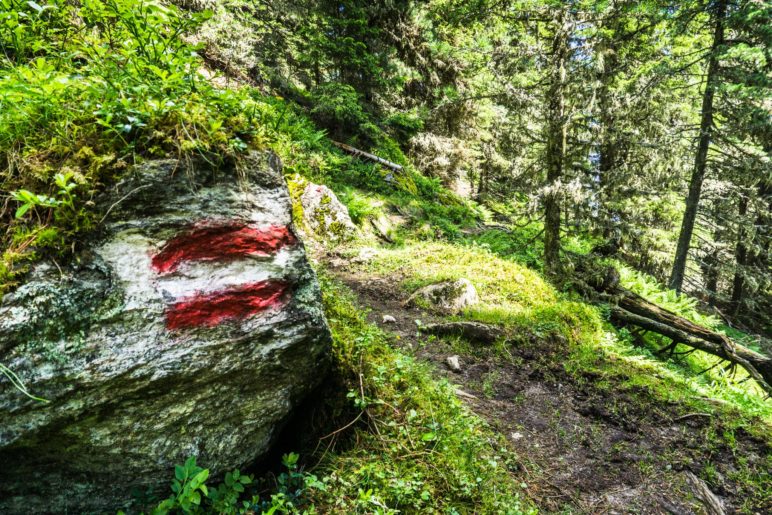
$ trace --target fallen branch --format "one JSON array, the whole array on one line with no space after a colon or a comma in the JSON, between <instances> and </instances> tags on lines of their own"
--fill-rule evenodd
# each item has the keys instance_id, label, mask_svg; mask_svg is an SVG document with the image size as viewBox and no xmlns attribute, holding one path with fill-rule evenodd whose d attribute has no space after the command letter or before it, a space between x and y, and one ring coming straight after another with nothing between
<instances>
[{"instance_id":1,"label":"fallen branch","mask_svg":"<svg viewBox=\"0 0 772 515\"><path fill-rule=\"evenodd\" d=\"M475 322L455 322L431 324L421 326L420 330L424 333L440 336L460 336L468 340L475 341L486 344L492 344L503 335L503 331L499 328L491 325Z\"/></svg>"},{"instance_id":2,"label":"fallen branch","mask_svg":"<svg viewBox=\"0 0 772 515\"><path fill-rule=\"evenodd\" d=\"M720 500L718 498L708 487L706 483L689 471L685 471L685 475L694 495L703 505L708 515L724 515L724 510Z\"/></svg>"},{"instance_id":3,"label":"fallen branch","mask_svg":"<svg viewBox=\"0 0 772 515\"><path fill-rule=\"evenodd\" d=\"M673 422L677 422L691 418L696 417L703 417L710 418L712 415L708 413L696 412L692 412L694 413L689 413L678 417L674 419L673 418Z\"/></svg>"},{"instance_id":4,"label":"fallen branch","mask_svg":"<svg viewBox=\"0 0 772 515\"><path fill-rule=\"evenodd\" d=\"M647 300L641 296L619 285L619 275L614 267L601 265L590 257L573 254L576 274L573 284L581 293L597 302L610 303L611 322L620 327L630 326L655 333L670 339L670 343L658 350L655 354L684 355L699 350L729 362L732 367L742 366L747 372L770 397L772 396L772 357L755 352L730 340L726 335L701 326L683 317L665 309ZM678 343L693 349L682 353L675 353Z\"/></svg>"},{"instance_id":5,"label":"fallen branch","mask_svg":"<svg viewBox=\"0 0 772 515\"><path fill-rule=\"evenodd\" d=\"M511 234L512 230L504 225L496 224L484 224L480 223L473 227L461 231L465 234L477 235L485 231L495 230Z\"/></svg>"},{"instance_id":6,"label":"fallen branch","mask_svg":"<svg viewBox=\"0 0 772 515\"><path fill-rule=\"evenodd\" d=\"M357 157L362 157L380 164L395 171L402 171L403 167L402 166L374 155L355 148L349 145L332 140L331 143L337 147Z\"/></svg>"},{"instance_id":7,"label":"fallen branch","mask_svg":"<svg viewBox=\"0 0 772 515\"><path fill-rule=\"evenodd\" d=\"M703 328L693 332L684 330L684 326L692 323L684 319L674 320L657 316L645 316L637 314L618 306L611 309L611 317L613 322L623 325L634 325L657 333L689 346L743 367L757 382L768 395L772 395L772 359L742 346L732 344L726 345L726 337L717 333L707 334L711 332ZM717 344L716 339L722 342Z\"/></svg>"}]
</instances>

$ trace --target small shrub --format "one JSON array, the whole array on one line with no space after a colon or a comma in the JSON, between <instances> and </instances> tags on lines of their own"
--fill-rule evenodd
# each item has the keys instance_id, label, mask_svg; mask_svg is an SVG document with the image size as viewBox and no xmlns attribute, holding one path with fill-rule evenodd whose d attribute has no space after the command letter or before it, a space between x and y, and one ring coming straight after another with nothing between
<instances>
[{"instance_id":1,"label":"small shrub","mask_svg":"<svg viewBox=\"0 0 772 515\"><path fill-rule=\"evenodd\" d=\"M258 495L246 491L255 485L254 476L241 474L239 469L226 473L222 483L213 487L206 486L210 475L210 471L197 465L195 457L188 458L184 464L175 466L175 476L171 484L172 495L151 510L152 515L182 514L191 515L214 513L225 515L252 514L257 513L269 515L278 513L287 514L314 513L313 507L308 507L308 489L323 490L326 486L311 474L299 471L297 463L299 456L293 452L282 457L282 464L288 469L277 478L276 492L261 500Z\"/></svg>"},{"instance_id":2,"label":"small shrub","mask_svg":"<svg viewBox=\"0 0 772 515\"><path fill-rule=\"evenodd\" d=\"M310 111L311 116L322 126L335 131L339 137L352 134L362 133L371 138L376 136L378 132L363 109L359 101L359 96L355 89L349 85L334 82L324 84L316 88L310 93L314 107Z\"/></svg>"}]
</instances>

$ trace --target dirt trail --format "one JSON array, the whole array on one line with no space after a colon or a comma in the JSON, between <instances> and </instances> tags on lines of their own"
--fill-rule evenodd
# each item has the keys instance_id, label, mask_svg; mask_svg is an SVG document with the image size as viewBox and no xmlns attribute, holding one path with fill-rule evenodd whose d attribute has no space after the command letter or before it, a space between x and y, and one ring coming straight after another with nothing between
<instances>
[{"instance_id":1,"label":"dirt trail","mask_svg":"<svg viewBox=\"0 0 772 515\"><path fill-rule=\"evenodd\" d=\"M704 414L686 414L683 407L653 400L645 391L617 388L602 391L593 385L601 378L588 375L576 377L566 372L562 363L567 353L566 342L542 340L511 348L512 357L505 360L488 353L461 355L462 372L450 372L445 361L453 352L447 342L418 335L415 319L426 323L440 321L440 317L415 308L403 306L404 294L399 287L400 277L379 278L364 275L341 268L332 271L357 294L363 306L370 309L369 320L395 335L395 344L435 366L436 372L460 387L460 398L504 437L521 462L519 473L530 496L546 511L572 513L711 513L707 496L715 495L721 502L726 513L772 513L769 492L750 492L738 478L747 470L759 470L772 450L769 445L746 434L735 434L734 451L712 435L721 434L721 423ZM394 316L396 323L383 323L383 315Z\"/></svg>"}]
</instances>

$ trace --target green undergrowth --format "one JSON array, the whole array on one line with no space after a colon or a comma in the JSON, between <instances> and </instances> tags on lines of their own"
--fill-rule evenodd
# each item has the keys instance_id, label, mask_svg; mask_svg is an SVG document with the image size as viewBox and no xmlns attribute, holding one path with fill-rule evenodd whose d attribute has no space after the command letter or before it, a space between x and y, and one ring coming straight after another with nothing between
<instances>
[{"instance_id":1,"label":"green undergrowth","mask_svg":"<svg viewBox=\"0 0 772 515\"><path fill-rule=\"evenodd\" d=\"M620 284L626 288L640 295L650 301L693 322L710 329L718 329L721 321L715 316L702 314L698 309L697 300L687 295L679 295L675 291L664 288L648 275L637 271L620 263L614 263L620 274Z\"/></svg>"},{"instance_id":2,"label":"green undergrowth","mask_svg":"<svg viewBox=\"0 0 772 515\"><path fill-rule=\"evenodd\" d=\"M348 450L327 454L315 472L325 484L325 488L312 494L316 507L323 513L529 513L534 511L521 495L522 490L510 471L516 466L515 458L506 450L503 442L478 418L470 414L456 397L453 386L443 380L436 380L427 366L393 348L387 335L368 322L350 291L324 274L320 277L326 311L334 339L333 348L337 372L348 383L348 396L359 412L346 438L357 443Z\"/></svg>"},{"instance_id":3,"label":"green undergrowth","mask_svg":"<svg viewBox=\"0 0 772 515\"><path fill-rule=\"evenodd\" d=\"M508 330L507 345L539 338L547 346L553 336L559 335L569 343L570 354L565 357L565 368L578 376L588 370L610 379L597 386L642 385L652 394L651 400L678 402L696 409L708 409L712 412L731 412L733 420L755 433L763 433L772 423L772 405L753 382L741 382L744 373L737 371L735 377L718 367L703 374L698 373L715 363L717 358L699 352L665 361L653 353L665 343L652 341L650 346L636 345L629 332L616 330L607 322L605 310L575 299L571 295L559 292L538 273L513 259L501 257L488 246L475 243L406 241L403 245L379 249L373 260L358 267L369 275L395 278L406 295L423 285L465 277L477 287L480 303L464 311L459 318L503 325ZM650 291L638 290L644 295L672 310L697 322L712 327L717 321L698 312L693 301L680 297L666 303L669 293L658 291L651 283L645 282ZM628 271L623 273L625 284L635 289ZM754 428L756 420L763 420L762 429ZM497 346L506 356L506 344ZM710 400L718 399L720 407Z\"/></svg>"},{"instance_id":4,"label":"green undergrowth","mask_svg":"<svg viewBox=\"0 0 772 515\"><path fill-rule=\"evenodd\" d=\"M495 254L529 267L538 271L543 271L543 223L539 221L534 221L520 226L513 225L512 229L508 232L497 229L484 230L478 234L470 235L463 238L465 242L477 244L489 249ZM592 238L574 235L562 237L562 249L569 251L584 254L590 251L595 242ZM520 211L525 211L525 206L520 206Z\"/></svg>"},{"instance_id":5,"label":"green undergrowth","mask_svg":"<svg viewBox=\"0 0 772 515\"><path fill-rule=\"evenodd\" d=\"M444 234L452 234L476 217L472 207L415 170L393 138L381 128L370 124L367 149L404 167L396 173L339 151L309 117L309 112L287 100L250 87L220 88L206 74L196 46L187 39L211 14L183 11L159 1L121 0L51 1L41 4L19 0L0 0L0 145L0 189L4 198L0 218L7 231L0 233L0 294L12 288L31 263L45 255L64 256L76 250L80 235L99 226L98 198L139 161L157 157L202 158L217 166L233 166L248 149L271 149L281 157L287 173L332 187L361 221L377 213L358 192L387 198L391 204L406 207Z\"/></svg>"}]
</instances>

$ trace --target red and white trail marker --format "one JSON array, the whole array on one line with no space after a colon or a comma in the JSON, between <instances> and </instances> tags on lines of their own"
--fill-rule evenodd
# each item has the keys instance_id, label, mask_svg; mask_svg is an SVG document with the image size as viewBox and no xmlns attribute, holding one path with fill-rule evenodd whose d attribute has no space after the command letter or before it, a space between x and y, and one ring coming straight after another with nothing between
<instances>
[{"instance_id":1,"label":"red and white trail marker","mask_svg":"<svg viewBox=\"0 0 772 515\"><path fill-rule=\"evenodd\" d=\"M211 327L227 321L243 320L271 308L278 308L284 304L290 285L282 276L291 251L297 240L288 226L258 226L242 222L200 223L170 239L151 258L152 267L157 274L157 281L167 303L165 312L167 328L172 330L194 327Z\"/></svg>"}]
</instances>

